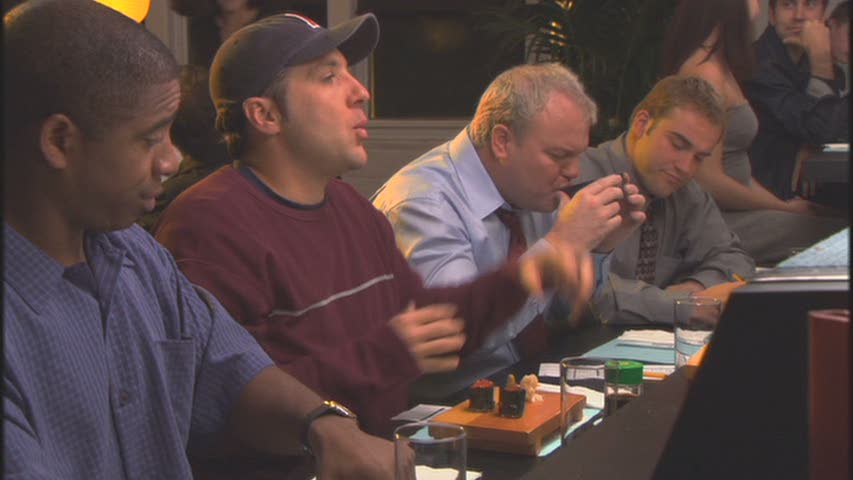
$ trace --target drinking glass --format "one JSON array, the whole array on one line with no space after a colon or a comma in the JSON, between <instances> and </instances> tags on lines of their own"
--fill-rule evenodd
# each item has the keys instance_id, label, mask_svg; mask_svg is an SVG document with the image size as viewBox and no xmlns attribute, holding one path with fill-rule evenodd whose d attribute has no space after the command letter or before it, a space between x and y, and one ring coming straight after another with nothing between
<instances>
[{"instance_id":1,"label":"drinking glass","mask_svg":"<svg viewBox=\"0 0 853 480\"><path fill-rule=\"evenodd\" d=\"M722 303L718 298L704 297L689 297L675 301L674 329L675 333L675 365L677 369L687 363L690 358L694 354L710 341L715 327L719 319L722 309Z\"/></svg>"},{"instance_id":2,"label":"drinking glass","mask_svg":"<svg viewBox=\"0 0 853 480\"><path fill-rule=\"evenodd\" d=\"M396 480L434 479L439 480L466 480L466 470L467 443L465 430L461 426L437 422L426 421L407 424L397 427L394 432Z\"/></svg>"},{"instance_id":3,"label":"drinking glass","mask_svg":"<svg viewBox=\"0 0 853 480\"><path fill-rule=\"evenodd\" d=\"M561 443L565 444L569 428L580 419L573 416L570 403L572 399L569 389L573 387L585 387L600 392L603 396L604 388L604 382L605 360L576 357L565 357L560 362L560 384L561 398L560 427ZM590 404L589 397L586 404Z\"/></svg>"}]
</instances>

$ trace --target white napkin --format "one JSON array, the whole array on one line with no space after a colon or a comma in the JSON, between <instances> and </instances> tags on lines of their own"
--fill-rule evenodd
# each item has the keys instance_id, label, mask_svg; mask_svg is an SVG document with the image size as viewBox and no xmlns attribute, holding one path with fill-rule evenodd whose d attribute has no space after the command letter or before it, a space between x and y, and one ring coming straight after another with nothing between
<instances>
[{"instance_id":1,"label":"white napkin","mask_svg":"<svg viewBox=\"0 0 853 480\"><path fill-rule=\"evenodd\" d=\"M674 348L674 333L663 330L628 330L618 337L618 344L652 347L669 348Z\"/></svg>"},{"instance_id":2,"label":"white napkin","mask_svg":"<svg viewBox=\"0 0 853 480\"><path fill-rule=\"evenodd\" d=\"M604 394L595 390L580 386L570 386L568 390L571 393L586 396L586 406L595 408L604 409ZM541 392L549 392L560 393L560 385L544 384L545 383L539 385L537 390Z\"/></svg>"},{"instance_id":3,"label":"white napkin","mask_svg":"<svg viewBox=\"0 0 853 480\"><path fill-rule=\"evenodd\" d=\"M391 418L394 421L424 421L452 408L447 406L426 404L419 404L408 410L402 412Z\"/></svg>"},{"instance_id":4,"label":"white napkin","mask_svg":"<svg viewBox=\"0 0 853 480\"><path fill-rule=\"evenodd\" d=\"M416 467L416 480L457 480L457 471L450 469L437 469L420 465ZM482 478L482 472L466 471L466 480L476 480ZM317 480L317 478L313 476L312 480Z\"/></svg>"}]
</instances>

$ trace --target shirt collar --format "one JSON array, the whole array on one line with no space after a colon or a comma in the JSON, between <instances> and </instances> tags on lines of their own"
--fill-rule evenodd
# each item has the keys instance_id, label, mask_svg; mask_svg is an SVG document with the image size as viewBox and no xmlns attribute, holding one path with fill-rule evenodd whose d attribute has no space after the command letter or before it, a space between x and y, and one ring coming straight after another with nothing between
<instances>
[{"instance_id":1,"label":"shirt collar","mask_svg":"<svg viewBox=\"0 0 853 480\"><path fill-rule=\"evenodd\" d=\"M17 232L17 231L4 221L4 281L6 285L16 291L32 310L39 314L40 308L49 297L53 295L62 279L64 267L58 262Z\"/></svg>"},{"instance_id":2,"label":"shirt collar","mask_svg":"<svg viewBox=\"0 0 853 480\"><path fill-rule=\"evenodd\" d=\"M316 204L301 204L288 199L278 194L258 176L256 172L248 165L238 160L233 163L235 169L261 191L275 201L288 207L300 210L315 210L324 206L326 202L326 197L320 202Z\"/></svg>"},{"instance_id":3,"label":"shirt collar","mask_svg":"<svg viewBox=\"0 0 853 480\"><path fill-rule=\"evenodd\" d=\"M450 159L459 175L460 183L469 201L470 209L482 220L506 203L484 166L468 135L466 127L450 142L449 149Z\"/></svg>"},{"instance_id":4,"label":"shirt collar","mask_svg":"<svg viewBox=\"0 0 853 480\"><path fill-rule=\"evenodd\" d=\"M41 308L56 291L64 280L65 267L14 229L4 221L4 282L18 293L33 311L40 314ZM123 265L131 267L135 265L133 261L125 255L125 250L121 246L113 245L107 233L87 233L86 250L90 258L89 262L92 267L103 258L115 261L121 261Z\"/></svg>"}]
</instances>

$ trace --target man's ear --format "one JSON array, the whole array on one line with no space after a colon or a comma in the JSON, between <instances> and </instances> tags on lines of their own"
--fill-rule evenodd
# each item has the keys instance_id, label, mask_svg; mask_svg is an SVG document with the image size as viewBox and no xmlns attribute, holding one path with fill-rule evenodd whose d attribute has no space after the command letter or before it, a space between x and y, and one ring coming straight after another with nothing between
<instances>
[{"instance_id":1,"label":"man's ear","mask_svg":"<svg viewBox=\"0 0 853 480\"><path fill-rule=\"evenodd\" d=\"M639 110L634 116L630 130L632 134L635 138L639 138L646 134L652 123L652 118L647 110Z\"/></svg>"},{"instance_id":2,"label":"man's ear","mask_svg":"<svg viewBox=\"0 0 853 480\"><path fill-rule=\"evenodd\" d=\"M502 163L504 159L509 156L509 152L510 144L513 140L513 133L508 126L501 124L497 124L492 128L491 137L491 147L493 154L498 162Z\"/></svg>"},{"instance_id":3,"label":"man's ear","mask_svg":"<svg viewBox=\"0 0 853 480\"><path fill-rule=\"evenodd\" d=\"M53 114L43 121L40 128L39 147L48 165L55 169L62 169L67 167L71 155L75 148L82 138L83 133L77 125L67 116L63 114Z\"/></svg>"},{"instance_id":4,"label":"man's ear","mask_svg":"<svg viewBox=\"0 0 853 480\"><path fill-rule=\"evenodd\" d=\"M265 97L250 97L243 102L243 111L248 123L261 133L269 135L273 135L278 134L281 130L282 116L276 104L272 99Z\"/></svg>"}]
</instances>

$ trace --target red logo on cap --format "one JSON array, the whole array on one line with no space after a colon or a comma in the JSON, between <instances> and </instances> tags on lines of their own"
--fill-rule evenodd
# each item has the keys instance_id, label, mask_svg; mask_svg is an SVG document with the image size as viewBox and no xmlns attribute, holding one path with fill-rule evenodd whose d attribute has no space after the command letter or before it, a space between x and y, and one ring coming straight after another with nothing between
<instances>
[{"instance_id":1,"label":"red logo on cap","mask_svg":"<svg viewBox=\"0 0 853 480\"><path fill-rule=\"evenodd\" d=\"M322 27L317 23L311 19L305 16L298 14L290 13L286 13L285 16L297 19L302 21L313 29L320 28Z\"/></svg>"}]
</instances>

